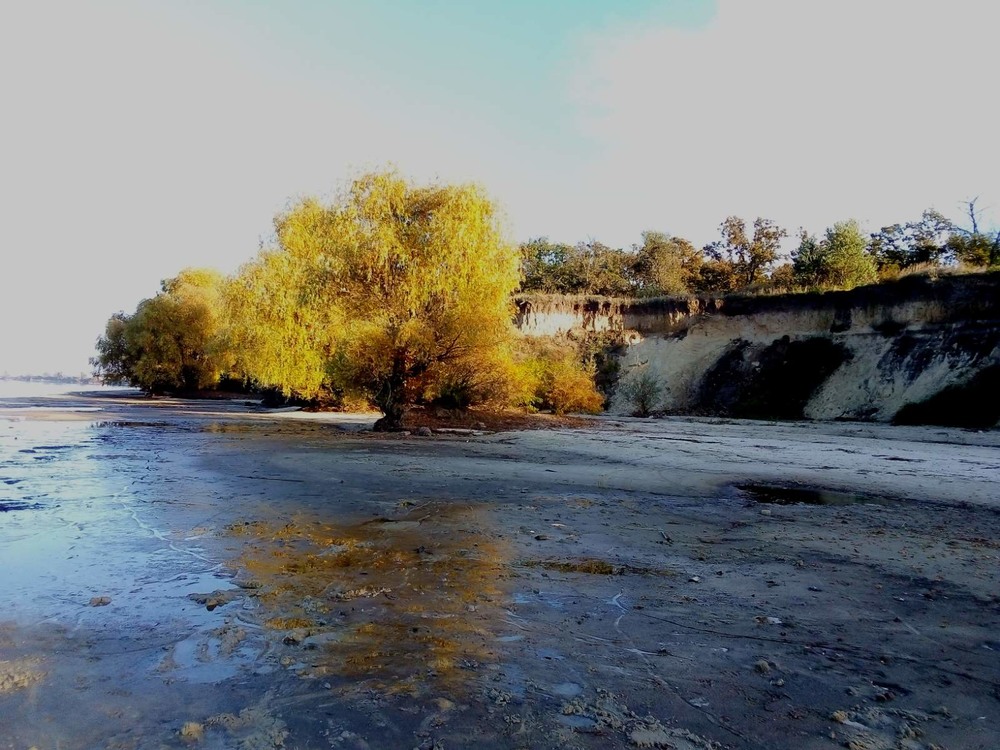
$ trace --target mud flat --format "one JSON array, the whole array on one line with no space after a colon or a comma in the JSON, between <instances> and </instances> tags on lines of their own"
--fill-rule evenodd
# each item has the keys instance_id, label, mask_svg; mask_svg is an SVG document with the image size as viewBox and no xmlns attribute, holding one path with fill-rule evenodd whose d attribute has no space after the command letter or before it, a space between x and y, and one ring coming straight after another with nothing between
<instances>
[{"instance_id":1,"label":"mud flat","mask_svg":"<svg viewBox=\"0 0 1000 750\"><path fill-rule=\"evenodd\" d=\"M75 396L6 403L0 411L0 748L462 748L996 748L1000 737L1000 433L929 428L710 420L597 419L583 429L377 438L363 431L373 417L265 413L254 405Z\"/></svg>"}]
</instances>

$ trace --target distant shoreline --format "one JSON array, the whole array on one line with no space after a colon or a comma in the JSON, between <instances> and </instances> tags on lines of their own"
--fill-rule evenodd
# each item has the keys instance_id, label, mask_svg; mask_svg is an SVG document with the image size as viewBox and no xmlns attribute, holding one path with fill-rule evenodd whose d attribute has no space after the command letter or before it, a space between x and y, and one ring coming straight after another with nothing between
<instances>
[{"instance_id":1,"label":"distant shoreline","mask_svg":"<svg viewBox=\"0 0 1000 750\"><path fill-rule=\"evenodd\" d=\"M68 376L60 374L52 375L45 374L41 375L9 375L5 374L0 376L0 381L7 382L18 382L47 383L61 385L102 385L100 378L90 376Z\"/></svg>"}]
</instances>

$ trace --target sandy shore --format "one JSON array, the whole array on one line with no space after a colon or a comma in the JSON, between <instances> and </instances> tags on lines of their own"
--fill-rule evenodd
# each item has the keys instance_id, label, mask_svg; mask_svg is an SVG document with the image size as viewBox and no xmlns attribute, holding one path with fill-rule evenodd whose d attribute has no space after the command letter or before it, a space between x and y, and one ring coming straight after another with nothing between
<instances>
[{"instance_id":1,"label":"sandy shore","mask_svg":"<svg viewBox=\"0 0 1000 750\"><path fill-rule=\"evenodd\" d=\"M4 402L0 418L0 748L635 748L996 748L1000 735L1000 433L880 425L597 419L584 429L398 437L366 434L374 416L263 412L251 402L189 402L80 395Z\"/></svg>"}]
</instances>

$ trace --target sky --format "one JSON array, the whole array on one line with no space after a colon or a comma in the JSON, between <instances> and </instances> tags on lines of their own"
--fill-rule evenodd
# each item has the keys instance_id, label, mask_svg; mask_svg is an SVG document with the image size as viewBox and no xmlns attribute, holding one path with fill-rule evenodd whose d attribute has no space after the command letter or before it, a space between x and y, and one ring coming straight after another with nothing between
<instances>
[{"instance_id":1,"label":"sky","mask_svg":"<svg viewBox=\"0 0 1000 750\"><path fill-rule=\"evenodd\" d=\"M353 175L391 165L413 181L480 182L501 206L512 241L544 236L564 243L592 239L627 248L648 228L709 243L726 215L770 217L793 232L801 226L818 233L834 222L854 217L870 230L914 219L928 206L960 220L962 200L978 196L988 222L1000 219L1000 151L996 137L994 31L1000 21L1000 5L980 0L382 0L21 0L0 4L0 373L83 372L109 314L130 310L185 266L209 266L231 273L269 242L273 217L301 196L333 197Z\"/></svg>"}]
</instances>

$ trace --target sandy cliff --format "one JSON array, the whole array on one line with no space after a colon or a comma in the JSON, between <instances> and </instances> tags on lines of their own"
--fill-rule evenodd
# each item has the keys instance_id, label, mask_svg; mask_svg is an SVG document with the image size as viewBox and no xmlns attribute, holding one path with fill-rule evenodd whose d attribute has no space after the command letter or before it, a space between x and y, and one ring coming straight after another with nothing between
<instances>
[{"instance_id":1,"label":"sandy cliff","mask_svg":"<svg viewBox=\"0 0 1000 750\"><path fill-rule=\"evenodd\" d=\"M622 384L645 374L660 385L659 408L668 412L767 418L852 419L994 426L1000 415L1000 273L933 278L912 276L891 284L859 288L851 291L768 297L697 298L636 301L556 297L526 297L520 301L516 325L527 335L580 335L587 332L618 331L627 344L620 358ZM619 388L609 407L612 412L627 413L632 409Z\"/></svg>"}]
</instances>

